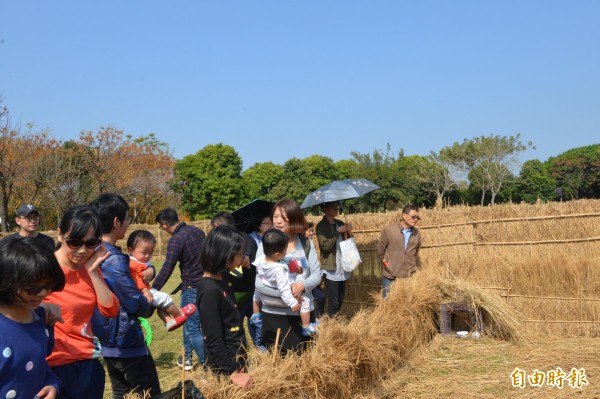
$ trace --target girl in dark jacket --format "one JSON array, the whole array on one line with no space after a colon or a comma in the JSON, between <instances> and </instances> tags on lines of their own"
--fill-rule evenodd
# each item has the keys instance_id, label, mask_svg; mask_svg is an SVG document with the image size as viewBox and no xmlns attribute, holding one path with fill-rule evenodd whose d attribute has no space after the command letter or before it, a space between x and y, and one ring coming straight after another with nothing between
<instances>
[{"instance_id":1,"label":"girl in dark jacket","mask_svg":"<svg viewBox=\"0 0 600 399\"><path fill-rule=\"evenodd\" d=\"M237 310L234 292L229 280L229 272L244 263L245 253L244 239L241 233L228 226L222 225L217 227L209 233L200 258L204 271L203 277L198 285L197 307L200 313L205 345L206 366L216 373L230 376L231 381L240 386L247 389L251 386L252 380L246 372L246 340L242 320Z\"/></svg>"}]
</instances>

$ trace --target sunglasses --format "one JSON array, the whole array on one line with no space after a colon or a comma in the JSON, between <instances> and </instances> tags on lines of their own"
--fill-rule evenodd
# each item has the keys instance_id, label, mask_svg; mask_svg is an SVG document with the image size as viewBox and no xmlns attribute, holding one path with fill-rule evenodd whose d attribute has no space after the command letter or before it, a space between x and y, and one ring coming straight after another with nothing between
<instances>
[{"instance_id":1,"label":"sunglasses","mask_svg":"<svg viewBox=\"0 0 600 399\"><path fill-rule=\"evenodd\" d=\"M419 220L421 219L420 216L416 215L405 214L414 220Z\"/></svg>"},{"instance_id":2,"label":"sunglasses","mask_svg":"<svg viewBox=\"0 0 600 399\"><path fill-rule=\"evenodd\" d=\"M47 286L41 285L43 286L37 286L26 288L22 288L24 292L31 296L35 296L40 294L43 290L46 290L47 294L54 290L54 286L53 285Z\"/></svg>"},{"instance_id":3,"label":"sunglasses","mask_svg":"<svg viewBox=\"0 0 600 399\"><path fill-rule=\"evenodd\" d=\"M67 239L66 242L67 246L72 249L78 249L85 245L86 249L94 249L99 246L102 242L103 241L99 238L93 238L86 241L85 241L81 239L77 239L73 238L74 239Z\"/></svg>"}]
</instances>

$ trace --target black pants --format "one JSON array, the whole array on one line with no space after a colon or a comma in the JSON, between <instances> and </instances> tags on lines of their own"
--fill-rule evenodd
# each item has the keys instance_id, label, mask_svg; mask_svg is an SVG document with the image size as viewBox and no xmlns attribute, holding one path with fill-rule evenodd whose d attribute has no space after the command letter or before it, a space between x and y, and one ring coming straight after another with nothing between
<instances>
[{"instance_id":1,"label":"black pants","mask_svg":"<svg viewBox=\"0 0 600 399\"><path fill-rule=\"evenodd\" d=\"M325 314L325 298L326 300L325 294L318 285L315 289L313 289L312 293L314 300L314 305L316 317L319 318L323 315Z\"/></svg>"},{"instance_id":2,"label":"black pants","mask_svg":"<svg viewBox=\"0 0 600 399\"><path fill-rule=\"evenodd\" d=\"M270 349L275 344L277 329L281 330L278 345L283 356L288 351L300 352L304 350L311 338L302 335L302 324L300 316L280 315L268 313L263 310L262 315L262 335L261 343ZM311 312L311 321L314 321L314 312Z\"/></svg>"},{"instance_id":3,"label":"black pants","mask_svg":"<svg viewBox=\"0 0 600 399\"><path fill-rule=\"evenodd\" d=\"M141 396L145 390L149 390L151 397L161 393L160 384L155 364L151 355L131 358L105 358L107 369L111 382L113 394L113 399L122 399L124 395L130 392L135 392Z\"/></svg>"},{"instance_id":4,"label":"black pants","mask_svg":"<svg viewBox=\"0 0 600 399\"><path fill-rule=\"evenodd\" d=\"M333 281L326 279L325 283L326 287L327 305L327 314L330 316L334 316L339 313L344 300L345 292L345 281Z\"/></svg>"}]
</instances>

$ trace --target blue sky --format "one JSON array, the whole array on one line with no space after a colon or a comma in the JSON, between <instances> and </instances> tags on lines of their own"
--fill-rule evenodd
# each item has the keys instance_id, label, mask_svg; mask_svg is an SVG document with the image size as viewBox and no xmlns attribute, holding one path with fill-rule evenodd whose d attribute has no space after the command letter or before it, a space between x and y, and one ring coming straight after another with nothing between
<instances>
[{"instance_id":1,"label":"blue sky","mask_svg":"<svg viewBox=\"0 0 600 399\"><path fill-rule=\"evenodd\" d=\"M80 131L111 125L135 137L152 133L172 147L177 158L192 154L209 144L223 143L234 146L247 168L258 162L272 161L281 164L291 157L303 158L317 153L337 160L350 158L350 152L369 153L390 144L394 153L403 148L405 155L425 155L467 138L493 134L507 136L519 134L524 142L532 140L537 149L528 151L520 158L545 160L571 148L600 143L600 2L596 1L285 1L60 1L0 0L0 94L16 120L49 129L52 135L64 140L78 137Z\"/></svg>"}]
</instances>

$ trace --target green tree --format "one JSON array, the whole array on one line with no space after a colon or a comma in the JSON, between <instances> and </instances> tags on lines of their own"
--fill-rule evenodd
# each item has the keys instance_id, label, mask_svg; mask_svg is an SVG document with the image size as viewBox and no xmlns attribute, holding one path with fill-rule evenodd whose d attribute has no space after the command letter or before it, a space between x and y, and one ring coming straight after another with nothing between
<instances>
[{"instance_id":1,"label":"green tree","mask_svg":"<svg viewBox=\"0 0 600 399\"><path fill-rule=\"evenodd\" d=\"M233 147L221 143L213 145L207 145L195 154L186 156L175 164L175 183L172 188L183 196L181 208L194 219L204 219L212 217L216 212L236 209L241 204L241 177L242 161L238 154Z\"/></svg>"},{"instance_id":2,"label":"green tree","mask_svg":"<svg viewBox=\"0 0 600 399\"><path fill-rule=\"evenodd\" d=\"M428 162L427 158L419 155L408 156L400 157L395 161L393 166L396 178L395 183L401 192L402 204L432 205L436 202L433 195L424 188L420 173L423 169L425 164Z\"/></svg>"},{"instance_id":3,"label":"green tree","mask_svg":"<svg viewBox=\"0 0 600 399\"><path fill-rule=\"evenodd\" d=\"M375 149L372 154L355 152L351 153L352 159L357 165L356 174L355 178L364 178L378 185L380 189L376 190L369 194L356 200L357 207L362 211L370 211L393 210L398 209L402 203L410 201L403 192L401 186L401 181L402 177L398 175L398 169L397 160L404 157L403 150L399 151L397 157L391 154L391 145L388 143L385 150Z\"/></svg>"},{"instance_id":4,"label":"green tree","mask_svg":"<svg viewBox=\"0 0 600 399\"><path fill-rule=\"evenodd\" d=\"M534 203L539 199L545 201L551 200L555 198L556 180L551 177L545 164L536 159L527 161L523 165L518 178L515 183L515 199L519 201L524 201L528 203Z\"/></svg>"},{"instance_id":5,"label":"green tree","mask_svg":"<svg viewBox=\"0 0 600 399\"><path fill-rule=\"evenodd\" d=\"M596 144L572 149L555 157L549 159L546 163L551 176L557 180L558 185L562 187L563 195L572 198L596 198L600 197L600 144Z\"/></svg>"},{"instance_id":6,"label":"green tree","mask_svg":"<svg viewBox=\"0 0 600 399\"><path fill-rule=\"evenodd\" d=\"M460 171L475 179L472 183L474 187L481 190L481 203L483 204L486 192L490 191L490 204L494 205L496 196L506 182L512 178L511 170L518 165L518 153L524 151L528 148L534 148L532 143L523 144L520 139L520 134L508 137L496 135L482 136L471 139L466 139L461 143L455 142L452 146L443 148L439 154L444 157L455 167Z\"/></svg>"},{"instance_id":7,"label":"green tree","mask_svg":"<svg viewBox=\"0 0 600 399\"><path fill-rule=\"evenodd\" d=\"M433 195L435 207L440 209L443 205L444 196L453 190L458 185L452 177L451 171L453 167L452 163L442 152L436 153L432 151L431 154L418 164L418 176L421 184L422 190Z\"/></svg>"},{"instance_id":8,"label":"green tree","mask_svg":"<svg viewBox=\"0 0 600 399\"><path fill-rule=\"evenodd\" d=\"M337 179L340 180L344 180L354 178L358 178L357 170L358 166L356 162L352 160L345 159L335 162L335 166L337 169L338 176Z\"/></svg>"},{"instance_id":9,"label":"green tree","mask_svg":"<svg viewBox=\"0 0 600 399\"><path fill-rule=\"evenodd\" d=\"M269 162L257 163L242 173L243 200L246 203L255 199L270 199L271 190L281 181L284 173L284 170L282 166Z\"/></svg>"},{"instance_id":10,"label":"green tree","mask_svg":"<svg viewBox=\"0 0 600 399\"><path fill-rule=\"evenodd\" d=\"M311 192L324 185L329 183L334 180L337 180L337 169L332 159L330 158L318 155L313 155L301 160L297 158L292 158L285 162L283 166L283 175L281 180L273 189L269 195L269 199L275 201L284 198L289 198L294 200L301 204L306 196Z\"/></svg>"}]
</instances>

